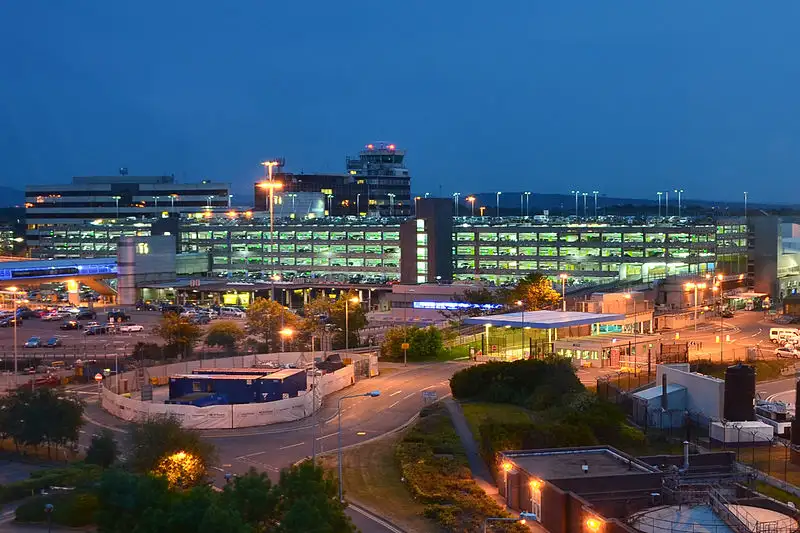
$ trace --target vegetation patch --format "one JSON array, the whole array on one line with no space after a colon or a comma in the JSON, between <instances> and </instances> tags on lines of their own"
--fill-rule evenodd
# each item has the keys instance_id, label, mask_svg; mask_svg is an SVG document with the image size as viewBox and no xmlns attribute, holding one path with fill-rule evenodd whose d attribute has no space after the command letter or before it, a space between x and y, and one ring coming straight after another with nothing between
<instances>
[{"instance_id":1,"label":"vegetation patch","mask_svg":"<svg viewBox=\"0 0 800 533\"><path fill-rule=\"evenodd\" d=\"M453 532L480 531L486 516L510 516L479 487L472 478L465 452L444 406L438 405L427 409L417 424L406 433L396 447L396 454L402 475L413 496L424 505L424 515L436 521L444 531ZM499 524L495 531L524 532L528 529L518 523Z\"/></svg>"}]
</instances>

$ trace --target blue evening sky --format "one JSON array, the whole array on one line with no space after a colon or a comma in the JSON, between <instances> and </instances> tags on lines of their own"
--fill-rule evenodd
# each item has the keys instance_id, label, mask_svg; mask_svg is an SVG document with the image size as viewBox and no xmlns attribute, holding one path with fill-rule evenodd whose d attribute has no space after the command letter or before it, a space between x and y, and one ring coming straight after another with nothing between
<instances>
[{"instance_id":1,"label":"blue evening sky","mask_svg":"<svg viewBox=\"0 0 800 533\"><path fill-rule=\"evenodd\" d=\"M598 189L609 195L655 197L655 191L683 187L687 198L737 199L748 189L752 201L790 201L800 166L799 39L800 3L793 1L680 1L404 0L360 2L344 0L6 0L0 1L0 184L21 188L26 183L65 182L73 175L113 174L123 165L133 174L174 173L179 179L231 181L237 191L249 191L265 157L285 156L290 170L343 172L345 155L356 153L366 142L386 140L406 149L416 191L448 194L498 190L552 192Z\"/></svg>"}]
</instances>

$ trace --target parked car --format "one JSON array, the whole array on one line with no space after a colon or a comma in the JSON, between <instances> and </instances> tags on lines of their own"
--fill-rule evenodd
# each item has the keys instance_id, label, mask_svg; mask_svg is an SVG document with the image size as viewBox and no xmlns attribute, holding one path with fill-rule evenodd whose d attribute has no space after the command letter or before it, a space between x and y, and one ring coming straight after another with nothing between
<instances>
[{"instance_id":1,"label":"parked car","mask_svg":"<svg viewBox=\"0 0 800 533\"><path fill-rule=\"evenodd\" d=\"M82 309L75 317L76 319L81 320L92 320L96 319L97 315L95 311L88 309Z\"/></svg>"},{"instance_id":2,"label":"parked car","mask_svg":"<svg viewBox=\"0 0 800 533\"><path fill-rule=\"evenodd\" d=\"M199 325L208 324L211 320L209 316L204 314L196 314L189 318L189 322L193 324Z\"/></svg>"},{"instance_id":3,"label":"parked car","mask_svg":"<svg viewBox=\"0 0 800 533\"><path fill-rule=\"evenodd\" d=\"M24 343L23 347L26 348L38 348L42 347L42 345L41 338L37 336L33 336Z\"/></svg>"},{"instance_id":4,"label":"parked car","mask_svg":"<svg viewBox=\"0 0 800 533\"><path fill-rule=\"evenodd\" d=\"M798 352L794 348L790 347L781 347L777 349L776 348L775 353L778 358L798 358Z\"/></svg>"},{"instance_id":5,"label":"parked car","mask_svg":"<svg viewBox=\"0 0 800 533\"><path fill-rule=\"evenodd\" d=\"M123 325L119 326L119 332L140 332L144 331L144 327L139 324L128 323Z\"/></svg>"},{"instance_id":6,"label":"parked car","mask_svg":"<svg viewBox=\"0 0 800 533\"><path fill-rule=\"evenodd\" d=\"M54 321L59 320L63 318L63 315L58 312L54 311L46 314L41 317L42 322L43 321Z\"/></svg>"},{"instance_id":7,"label":"parked car","mask_svg":"<svg viewBox=\"0 0 800 533\"><path fill-rule=\"evenodd\" d=\"M97 335L104 334L108 333L108 327L105 325L94 325L92 326L87 326L83 332L87 335Z\"/></svg>"},{"instance_id":8,"label":"parked car","mask_svg":"<svg viewBox=\"0 0 800 533\"><path fill-rule=\"evenodd\" d=\"M83 329L83 325L78 322L79 321L73 320L69 320L71 321L66 321L61 324L60 329L63 330L78 330Z\"/></svg>"},{"instance_id":9,"label":"parked car","mask_svg":"<svg viewBox=\"0 0 800 533\"><path fill-rule=\"evenodd\" d=\"M17 311L17 317L23 319L38 318L35 311L27 307L20 307Z\"/></svg>"},{"instance_id":10,"label":"parked car","mask_svg":"<svg viewBox=\"0 0 800 533\"><path fill-rule=\"evenodd\" d=\"M13 318L9 317L2 320L0 320L0 327L21 327L22 325L22 321L21 319Z\"/></svg>"},{"instance_id":11,"label":"parked car","mask_svg":"<svg viewBox=\"0 0 800 533\"><path fill-rule=\"evenodd\" d=\"M131 317L121 310L113 310L107 313L107 318L110 322L113 317L114 322L124 322L129 321Z\"/></svg>"},{"instance_id":12,"label":"parked car","mask_svg":"<svg viewBox=\"0 0 800 533\"><path fill-rule=\"evenodd\" d=\"M720 314L722 318L732 318L734 317L734 313L731 310L725 309Z\"/></svg>"},{"instance_id":13,"label":"parked car","mask_svg":"<svg viewBox=\"0 0 800 533\"><path fill-rule=\"evenodd\" d=\"M46 347L53 348L63 346L63 344L62 340L58 337L52 337L46 342Z\"/></svg>"}]
</instances>

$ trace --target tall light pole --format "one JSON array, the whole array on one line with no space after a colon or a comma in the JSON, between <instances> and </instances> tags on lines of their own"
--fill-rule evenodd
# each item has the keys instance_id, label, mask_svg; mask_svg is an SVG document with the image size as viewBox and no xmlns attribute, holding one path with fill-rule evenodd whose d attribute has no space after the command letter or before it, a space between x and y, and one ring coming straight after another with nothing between
<instances>
[{"instance_id":1,"label":"tall light pole","mask_svg":"<svg viewBox=\"0 0 800 533\"><path fill-rule=\"evenodd\" d=\"M584 218L587 218L588 217L587 212L587 198L588 194L587 192L583 192L582 194L583 198L584 216Z\"/></svg>"},{"instance_id":2,"label":"tall light pole","mask_svg":"<svg viewBox=\"0 0 800 533\"><path fill-rule=\"evenodd\" d=\"M683 189L675 189L673 192L677 193L678 201L678 217L682 216L681 215L681 194L684 192Z\"/></svg>"},{"instance_id":3,"label":"tall light pole","mask_svg":"<svg viewBox=\"0 0 800 533\"><path fill-rule=\"evenodd\" d=\"M284 353L285 351L285 342L287 338L291 339L295 332L292 328L284 328L279 331L281 338L281 352Z\"/></svg>"},{"instance_id":4,"label":"tall light pole","mask_svg":"<svg viewBox=\"0 0 800 533\"><path fill-rule=\"evenodd\" d=\"M455 192L454 194L453 192L454 202L454 209L455 215L457 218L458 214L459 202L459 198L461 193L457 192Z\"/></svg>"},{"instance_id":5,"label":"tall light pole","mask_svg":"<svg viewBox=\"0 0 800 533\"><path fill-rule=\"evenodd\" d=\"M171 194L169 195L171 202L171 210L174 214L175 208L175 200L180 196L176 194Z\"/></svg>"},{"instance_id":6,"label":"tall light pole","mask_svg":"<svg viewBox=\"0 0 800 533\"><path fill-rule=\"evenodd\" d=\"M572 190L571 193L575 195L575 216L578 217L578 197L580 193L580 191L576 190Z\"/></svg>"},{"instance_id":7,"label":"tall light pole","mask_svg":"<svg viewBox=\"0 0 800 533\"><path fill-rule=\"evenodd\" d=\"M212 207L211 201L216 197L214 195L210 195L206 197L207 203L207 208L210 210Z\"/></svg>"},{"instance_id":8,"label":"tall light pole","mask_svg":"<svg viewBox=\"0 0 800 533\"><path fill-rule=\"evenodd\" d=\"M665 191L665 217L669 218L669 191Z\"/></svg>"},{"instance_id":9,"label":"tall light pole","mask_svg":"<svg viewBox=\"0 0 800 533\"><path fill-rule=\"evenodd\" d=\"M17 383L18 363L18 351L17 332L19 320L17 316L18 308L18 298L19 288L14 286L6 288L5 292L11 293L13 300L14 300L13 329L14 357L14 363L15 387Z\"/></svg>"},{"instance_id":10,"label":"tall light pole","mask_svg":"<svg viewBox=\"0 0 800 533\"><path fill-rule=\"evenodd\" d=\"M332 216L332 203L334 196L333 194L329 194L327 195L328 203L328 215L331 216Z\"/></svg>"},{"instance_id":11,"label":"tall light pole","mask_svg":"<svg viewBox=\"0 0 800 533\"><path fill-rule=\"evenodd\" d=\"M390 216L394 216L394 199L396 195L393 193L388 193L387 195L389 199L389 212Z\"/></svg>"},{"instance_id":12,"label":"tall light pole","mask_svg":"<svg viewBox=\"0 0 800 533\"><path fill-rule=\"evenodd\" d=\"M521 308L521 323L520 327L521 331L521 342L522 340L521 349L521 354L524 359L525 347L525 332L524 334L525 328L525 303L521 300L517 300L514 304Z\"/></svg>"},{"instance_id":13,"label":"tall light pole","mask_svg":"<svg viewBox=\"0 0 800 533\"><path fill-rule=\"evenodd\" d=\"M233 194L229 194L228 197L228 208L230 209L232 206L232 199L234 195Z\"/></svg>"},{"instance_id":14,"label":"tall light pole","mask_svg":"<svg viewBox=\"0 0 800 533\"><path fill-rule=\"evenodd\" d=\"M698 289L704 289L707 287L705 283L700 283L690 282L685 284L686 289L690 290L694 289L694 320L695 324L694 326L694 330L697 331L698 309Z\"/></svg>"},{"instance_id":15,"label":"tall light pole","mask_svg":"<svg viewBox=\"0 0 800 533\"><path fill-rule=\"evenodd\" d=\"M722 287L723 275L718 273L717 277L717 281L712 289L714 292L719 292L720 298L719 303L720 325L720 333L719 337L720 341L720 361L723 361L724 330L724 318L722 306L723 302L723 292Z\"/></svg>"},{"instance_id":16,"label":"tall light pole","mask_svg":"<svg viewBox=\"0 0 800 533\"><path fill-rule=\"evenodd\" d=\"M340 398L337 403L338 419L338 491L339 501L343 503L343 489L342 466L342 438L341 415L342 412L341 407L342 400L361 397L377 397L381 395L379 389L362 394L345 396Z\"/></svg>"},{"instance_id":17,"label":"tall light pole","mask_svg":"<svg viewBox=\"0 0 800 533\"><path fill-rule=\"evenodd\" d=\"M276 257L274 245L274 193L275 189L281 189L283 185L282 183L272 181L272 166L277 165L277 162L268 162L261 163L268 169L269 175L269 181L259 183L259 187L269 191L268 197L265 194L265 202L269 204L264 207L269 209L270 223L270 263L272 266L272 271L273 275L275 271L274 264Z\"/></svg>"},{"instance_id":18,"label":"tall light pole","mask_svg":"<svg viewBox=\"0 0 800 533\"><path fill-rule=\"evenodd\" d=\"M638 375L637 358L636 356L637 352L637 321L636 304L636 300L630 292L624 294L624 297L627 299L632 300L633 306L633 313L634 317L633 324L633 344L634 366L634 370Z\"/></svg>"},{"instance_id":19,"label":"tall light pole","mask_svg":"<svg viewBox=\"0 0 800 533\"><path fill-rule=\"evenodd\" d=\"M658 217L660 220L661 216L661 201L663 193L662 191L658 191L657 193L658 197Z\"/></svg>"},{"instance_id":20,"label":"tall light pole","mask_svg":"<svg viewBox=\"0 0 800 533\"><path fill-rule=\"evenodd\" d=\"M469 196L465 198L467 199L466 200L471 203L471 216L474 217L474 211L476 198L473 196Z\"/></svg>"},{"instance_id":21,"label":"tall light pole","mask_svg":"<svg viewBox=\"0 0 800 533\"><path fill-rule=\"evenodd\" d=\"M116 218L119 219L120 212L119 211L119 202L121 198L122 197L117 195L111 197L115 200L116 206Z\"/></svg>"},{"instance_id":22,"label":"tall light pole","mask_svg":"<svg viewBox=\"0 0 800 533\"><path fill-rule=\"evenodd\" d=\"M566 308L565 289L566 281L568 277L567 273L563 273L558 276L561 280L562 284L562 311L566 313Z\"/></svg>"},{"instance_id":23,"label":"tall light pole","mask_svg":"<svg viewBox=\"0 0 800 533\"><path fill-rule=\"evenodd\" d=\"M359 304L360 300L357 296L355 297L345 298L345 351L349 351L349 307L348 303Z\"/></svg>"},{"instance_id":24,"label":"tall light pole","mask_svg":"<svg viewBox=\"0 0 800 533\"><path fill-rule=\"evenodd\" d=\"M359 216L360 216L360 199L361 193L357 193L356 203L357 211L356 215Z\"/></svg>"},{"instance_id":25,"label":"tall light pole","mask_svg":"<svg viewBox=\"0 0 800 533\"><path fill-rule=\"evenodd\" d=\"M594 197L594 217L597 218L598 214L598 197L599 191L594 190L592 193Z\"/></svg>"},{"instance_id":26,"label":"tall light pole","mask_svg":"<svg viewBox=\"0 0 800 533\"><path fill-rule=\"evenodd\" d=\"M529 200L531 193L532 192L527 191L523 194L525 194L526 201L525 216L528 217L529 215Z\"/></svg>"},{"instance_id":27,"label":"tall light pole","mask_svg":"<svg viewBox=\"0 0 800 533\"><path fill-rule=\"evenodd\" d=\"M521 193L520 196L520 209L521 217L525 218L524 198L525 197L524 193Z\"/></svg>"},{"instance_id":28,"label":"tall light pole","mask_svg":"<svg viewBox=\"0 0 800 533\"><path fill-rule=\"evenodd\" d=\"M748 196L748 192L746 191L744 191L744 216L747 217L747 208Z\"/></svg>"},{"instance_id":29,"label":"tall light pole","mask_svg":"<svg viewBox=\"0 0 800 533\"><path fill-rule=\"evenodd\" d=\"M158 201L160 197L158 196L154 196L152 197L154 200L154 207L157 212L158 209Z\"/></svg>"},{"instance_id":30,"label":"tall light pole","mask_svg":"<svg viewBox=\"0 0 800 533\"><path fill-rule=\"evenodd\" d=\"M500 195L503 193L499 191L497 192L496 193L496 215L499 219L500 215L500 202L499 204Z\"/></svg>"}]
</instances>

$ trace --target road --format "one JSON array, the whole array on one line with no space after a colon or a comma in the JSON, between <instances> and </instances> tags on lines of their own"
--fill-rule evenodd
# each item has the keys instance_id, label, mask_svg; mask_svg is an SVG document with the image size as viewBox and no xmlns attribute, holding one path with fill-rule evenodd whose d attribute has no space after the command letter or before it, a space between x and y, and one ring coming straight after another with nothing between
<instances>
[{"instance_id":1,"label":"road","mask_svg":"<svg viewBox=\"0 0 800 533\"><path fill-rule=\"evenodd\" d=\"M433 364L416 364L404 367L400 364L382 364L381 376L360 381L353 386L326 398L320 411L312 418L295 422L250 429L203 431L202 436L217 447L219 463L212 466L215 485L222 486L225 482L225 473L242 474L252 467L268 473L273 480L277 480L280 469L312 455L312 442L316 442L318 453L336 451L338 438L337 403L340 397L380 390L380 396L347 399L342 401L342 446L347 447L387 433L405 424L415 416L423 405L422 391L434 391L439 399L450 393L449 379L456 370L466 367L467 363L450 362ZM127 424L104 412L97 403L97 393L94 385L72 388L87 400L87 422L82 431L80 442L82 446L88 446L92 435L104 427L111 428L124 438ZM348 513L363 533L392 533L392 529L378 523L354 509L348 509ZM315 422L320 423L315 433L313 427Z\"/></svg>"}]
</instances>

